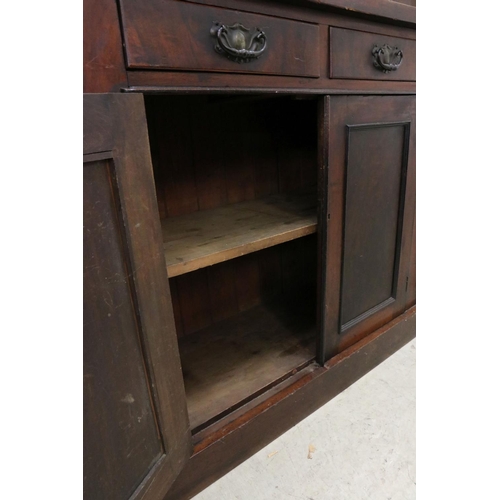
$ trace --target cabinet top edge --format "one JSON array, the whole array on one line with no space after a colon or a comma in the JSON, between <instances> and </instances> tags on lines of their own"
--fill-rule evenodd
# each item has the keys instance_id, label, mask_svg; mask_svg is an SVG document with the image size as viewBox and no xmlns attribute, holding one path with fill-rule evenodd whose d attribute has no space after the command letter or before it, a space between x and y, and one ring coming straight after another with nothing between
<instances>
[{"instance_id":1,"label":"cabinet top edge","mask_svg":"<svg viewBox=\"0 0 500 500\"><path fill-rule=\"evenodd\" d=\"M369 16L381 20L406 23L416 27L416 7L395 1L391 0L290 0L277 0L281 3L289 3L311 7L316 7L326 9L332 9L338 12L350 13L365 16Z\"/></svg>"}]
</instances>

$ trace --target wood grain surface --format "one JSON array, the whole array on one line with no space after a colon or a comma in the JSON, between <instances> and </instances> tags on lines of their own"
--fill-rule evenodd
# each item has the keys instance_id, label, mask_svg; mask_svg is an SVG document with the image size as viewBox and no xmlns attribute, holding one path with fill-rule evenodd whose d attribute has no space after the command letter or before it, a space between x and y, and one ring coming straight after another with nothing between
<instances>
[{"instance_id":1,"label":"wood grain surface","mask_svg":"<svg viewBox=\"0 0 500 500\"><path fill-rule=\"evenodd\" d=\"M160 228L149 149L144 104L142 95L110 94L84 94L84 272L84 317L85 457L85 499L131 498L148 500L160 498L167 490L189 457L192 447L169 285L163 253ZM95 160L107 155L107 159Z\"/></svg>"},{"instance_id":2,"label":"wood grain surface","mask_svg":"<svg viewBox=\"0 0 500 500\"><path fill-rule=\"evenodd\" d=\"M411 96L332 96L326 99L326 106L329 111L327 130L322 136L325 157L328 167L327 189L323 194L326 199L322 201L323 219L328 219L328 229L324 246L325 270L323 279L325 308L322 317L326 359L359 340L405 310L406 282L409 265L415 205L415 98Z\"/></svg>"},{"instance_id":3,"label":"wood grain surface","mask_svg":"<svg viewBox=\"0 0 500 500\"><path fill-rule=\"evenodd\" d=\"M144 367L138 334L133 297L130 292L129 273L127 262L127 249L123 247L120 219L114 201L116 189L111 181L114 169L112 160L85 163L83 179L84 193L84 425L84 499L95 500L130 496L146 475L150 468L163 453L162 444L159 438L153 404L149 394L147 373Z\"/></svg>"},{"instance_id":4,"label":"wood grain surface","mask_svg":"<svg viewBox=\"0 0 500 500\"><path fill-rule=\"evenodd\" d=\"M406 81L416 81L416 41L411 39L399 38L386 35L367 33L341 28L330 28L330 78L377 80ZM385 44L393 47L397 47L404 53L400 66L397 70L386 72L381 71L374 66L373 61L372 49L376 45L380 47Z\"/></svg>"},{"instance_id":5,"label":"wood grain surface","mask_svg":"<svg viewBox=\"0 0 500 500\"><path fill-rule=\"evenodd\" d=\"M194 454L165 498L165 500L187 500L241 463L304 418L348 387L415 337L416 308L413 307L329 361L325 367L315 366L314 370L304 369L304 376L278 393L266 398L235 420L197 444Z\"/></svg>"},{"instance_id":6,"label":"wood grain surface","mask_svg":"<svg viewBox=\"0 0 500 500\"><path fill-rule=\"evenodd\" d=\"M117 3L113 0L83 0L83 92L88 93L116 92L127 85L127 77L123 52L121 31L119 21Z\"/></svg>"},{"instance_id":7,"label":"wood grain surface","mask_svg":"<svg viewBox=\"0 0 500 500\"><path fill-rule=\"evenodd\" d=\"M211 210L197 212L183 216L169 218L162 221L162 229L166 261L169 276L172 277L205 267L298 238L315 232L317 225L315 195L273 195L273 196L226 206Z\"/></svg>"},{"instance_id":8,"label":"wood grain surface","mask_svg":"<svg viewBox=\"0 0 500 500\"><path fill-rule=\"evenodd\" d=\"M314 358L315 338L315 324L314 307L294 307L295 303L276 302L257 306L241 314L181 339L180 348L190 423L193 429L197 429L203 424L232 410L265 389L285 378Z\"/></svg>"},{"instance_id":9,"label":"wood grain surface","mask_svg":"<svg viewBox=\"0 0 500 500\"><path fill-rule=\"evenodd\" d=\"M308 77L319 77L319 29L317 25L243 12L177 1L151 0L145 2L134 0L120 0L128 68L171 69L224 72L233 73L251 73L289 75ZM267 38L267 48L259 58L243 64L230 60L214 50L216 39L209 33L215 21L230 26L240 22L246 29L262 28Z\"/></svg>"},{"instance_id":10,"label":"wood grain surface","mask_svg":"<svg viewBox=\"0 0 500 500\"><path fill-rule=\"evenodd\" d=\"M174 299L174 307L178 337L191 334L215 324L220 321L234 316L260 304L266 304L283 294L296 297L305 296L315 297L317 269L317 236L313 234L255 252L208 267L174 277L169 280L171 289L175 290Z\"/></svg>"}]
</instances>

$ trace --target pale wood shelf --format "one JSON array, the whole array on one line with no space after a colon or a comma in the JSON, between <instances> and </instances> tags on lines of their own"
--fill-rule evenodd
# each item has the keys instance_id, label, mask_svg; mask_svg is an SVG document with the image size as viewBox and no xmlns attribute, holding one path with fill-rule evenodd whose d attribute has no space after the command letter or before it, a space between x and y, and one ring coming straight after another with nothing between
<instances>
[{"instance_id":1,"label":"pale wood shelf","mask_svg":"<svg viewBox=\"0 0 500 500\"><path fill-rule=\"evenodd\" d=\"M261 305L180 339L179 344L190 423L193 431L198 430L200 426L237 408L248 400L287 378L295 374L297 370L306 366L314 359L316 330L315 323L315 301L301 301L285 299L271 304Z\"/></svg>"},{"instance_id":2,"label":"pale wood shelf","mask_svg":"<svg viewBox=\"0 0 500 500\"><path fill-rule=\"evenodd\" d=\"M316 197L310 194L296 195L287 195L279 194L256 200L243 202L214 209L166 219L162 220L162 230L166 262L169 277L173 277L295 239L317 232L317 218Z\"/></svg>"}]
</instances>

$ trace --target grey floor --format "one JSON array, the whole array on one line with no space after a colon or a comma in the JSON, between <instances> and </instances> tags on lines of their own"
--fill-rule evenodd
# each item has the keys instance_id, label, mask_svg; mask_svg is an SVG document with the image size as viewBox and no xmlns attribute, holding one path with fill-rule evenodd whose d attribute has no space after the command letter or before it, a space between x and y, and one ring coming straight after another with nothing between
<instances>
[{"instance_id":1,"label":"grey floor","mask_svg":"<svg viewBox=\"0 0 500 500\"><path fill-rule=\"evenodd\" d=\"M415 378L416 344L414 340L331 401L198 495L194 500L286 500L290 499L311 500L408 500L416 498L415 431Z\"/></svg>"}]
</instances>

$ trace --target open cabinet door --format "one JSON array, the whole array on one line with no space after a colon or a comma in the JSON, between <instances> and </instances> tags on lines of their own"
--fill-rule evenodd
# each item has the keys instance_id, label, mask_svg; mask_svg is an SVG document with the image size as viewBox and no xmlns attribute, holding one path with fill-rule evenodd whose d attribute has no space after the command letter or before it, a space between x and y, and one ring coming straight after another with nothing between
<instances>
[{"instance_id":1,"label":"open cabinet door","mask_svg":"<svg viewBox=\"0 0 500 500\"><path fill-rule=\"evenodd\" d=\"M325 361L404 312L408 304L407 296L410 278L412 234L415 211L415 96L326 96L322 104L320 144L322 153L320 163L321 187L320 228L322 254L321 299L322 303L320 360Z\"/></svg>"},{"instance_id":2,"label":"open cabinet door","mask_svg":"<svg viewBox=\"0 0 500 500\"><path fill-rule=\"evenodd\" d=\"M120 94L84 94L83 208L84 238L84 498L89 500L140 499L156 499L164 496L190 456L192 446L169 287L164 257L142 95Z\"/></svg>"}]
</instances>

